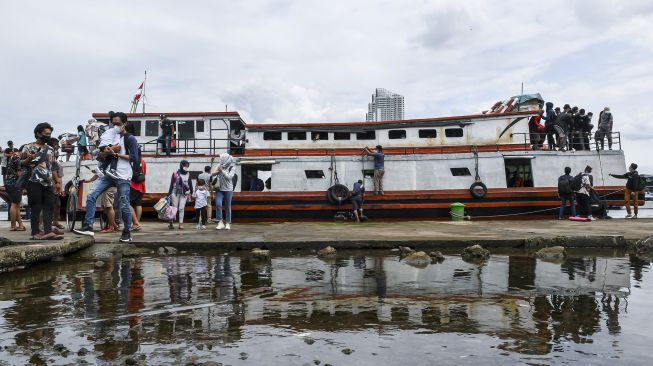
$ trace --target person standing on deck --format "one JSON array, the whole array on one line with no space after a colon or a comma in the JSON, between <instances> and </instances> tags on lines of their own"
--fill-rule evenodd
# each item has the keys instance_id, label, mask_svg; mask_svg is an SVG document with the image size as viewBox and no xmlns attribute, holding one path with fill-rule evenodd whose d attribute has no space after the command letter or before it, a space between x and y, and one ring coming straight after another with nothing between
<instances>
[{"instance_id":1,"label":"person standing on deck","mask_svg":"<svg viewBox=\"0 0 653 366\"><path fill-rule=\"evenodd\" d=\"M608 141L608 148L612 151L612 140L613 118L609 107L605 107L603 111L599 113L598 122L598 129L596 133L595 138L597 145L596 147L598 151L600 142L600 149L603 150L605 149L604 141L606 137Z\"/></svg>"},{"instance_id":2,"label":"person standing on deck","mask_svg":"<svg viewBox=\"0 0 653 366\"><path fill-rule=\"evenodd\" d=\"M168 194L171 199L171 203L170 204L178 209L178 229L183 231L184 215L184 211L187 201L190 201L193 190L192 181L190 177L190 173L188 169L190 164L185 160L180 161L180 168L172 174L172 176ZM169 220L169 229L174 229L173 222L175 220Z\"/></svg>"},{"instance_id":3,"label":"person standing on deck","mask_svg":"<svg viewBox=\"0 0 653 366\"><path fill-rule=\"evenodd\" d=\"M373 151L368 147L364 147L364 153L370 156L374 156L374 194L384 195L383 187L384 167L384 158L385 156L381 145L377 145L375 151Z\"/></svg>"},{"instance_id":4,"label":"person standing on deck","mask_svg":"<svg viewBox=\"0 0 653 366\"><path fill-rule=\"evenodd\" d=\"M171 154L171 147L172 137L174 133L174 122L168 119L164 113L160 117L161 120L160 123L162 134L162 136L158 139L163 142L166 155L168 158Z\"/></svg>"},{"instance_id":5,"label":"person standing on deck","mask_svg":"<svg viewBox=\"0 0 653 366\"><path fill-rule=\"evenodd\" d=\"M204 166L204 172L198 175L197 181L198 185L200 180L203 180L207 189L209 193L209 197L207 201L207 210L206 215L207 221L211 222L212 209L212 200L214 199L214 195L212 187L210 183L211 179L211 166Z\"/></svg>"},{"instance_id":6,"label":"person standing on deck","mask_svg":"<svg viewBox=\"0 0 653 366\"><path fill-rule=\"evenodd\" d=\"M642 182L637 170L638 164L633 163L629 166L629 170L627 173L620 175L612 174L608 174L612 177L619 179L627 179L626 187L624 192L625 200L625 204L627 212L626 219L638 219L638 205L639 193L644 190L645 186L642 186ZM630 206L631 198L634 193L634 215L631 215L631 208Z\"/></svg>"},{"instance_id":7,"label":"person standing on deck","mask_svg":"<svg viewBox=\"0 0 653 366\"><path fill-rule=\"evenodd\" d=\"M564 213L566 206L566 202L568 201L570 206L571 216L576 216L575 202L575 194L571 187L571 182L573 178L570 174L572 169L569 167L565 167L564 172L566 173L558 178L558 190L559 196L561 200L561 205L558 219L563 221L564 217Z\"/></svg>"},{"instance_id":8,"label":"person standing on deck","mask_svg":"<svg viewBox=\"0 0 653 366\"><path fill-rule=\"evenodd\" d=\"M556 132L553 127L555 123L557 116L556 112L553 109L553 102L546 102L546 109L544 117L545 123L545 129L547 140L549 150L555 150L556 144L555 136Z\"/></svg>"},{"instance_id":9,"label":"person standing on deck","mask_svg":"<svg viewBox=\"0 0 653 366\"><path fill-rule=\"evenodd\" d=\"M235 173L235 168L232 156L226 153L220 154L220 160L218 168L216 172L212 174L211 183L214 187L216 194L215 205L216 203L216 214L215 218L219 221L216 230L220 230L224 229L229 230L231 229L232 214L231 206L234 187L233 181ZM225 207L226 223L223 220L222 209L223 203Z\"/></svg>"},{"instance_id":10,"label":"person standing on deck","mask_svg":"<svg viewBox=\"0 0 653 366\"><path fill-rule=\"evenodd\" d=\"M571 122L571 109L569 105L565 103L563 110L563 112L557 115L555 124L553 126L557 136L557 146L559 151L565 151L568 147L568 135Z\"/></svg>"},{"instance_id":11,"label":"person standing on deck","mask_svg":"<svg viewBox=\"0 0 653 366\"><path fill-rule=\"evenodd\" d=\"M127 115L122 112L117 112L111 118L111 123L120 130L120 144L104 150L103 154L118 158L117 168L116 170L117 176L113 178L106 175L99 179L92 189L87 198L86 205L86 214L82 228L80 230L74 229L75 232L82 235L94 236L93 227L95 216L97 198L110 187L116 187L118 192L118 198L122 214L122 218L124 227L120 239L121 242L131 242L131 226L132 222L130 204L129 206L130 187L130 183L133 173L131 164L138 162L138 144L135 137L127 133L126 129L127 119Z\"/></svg>"},{"instance_id":12,"label":"person standing on deck","mask_svg":"<svg viewBox=\"0 0 653 366\"><path fill-rule=\"evenodd\" d=\"M588 165L582 174L582 180L580 189L577 192L577 197L579 205L579 210L581 215L584 214L589 220L594 221L595 219L592 215L591 206L591 202L590 193L593 188L592 185L592 176L591 178L592 167Z\"/></svg>"},{"instance_id":13,"label":"person standing on deck","mask_svg":"<svg viewBox=\"0 0 653 366\"><path fill-rule=\"evenodd\" d=\"M22 199L22 188L18 188L18 180L21 174L20 163L20 152L16 149L13 148L13 144L10 140L8 143L10 147L5 150L5 157L8 151L12 153L6 160L6 173L4 183L6 191L9 197L10 203L9 215L11 222L11 227L10 231L27 231L21 219L20 206Z\"/></svg>"}]
</instances>

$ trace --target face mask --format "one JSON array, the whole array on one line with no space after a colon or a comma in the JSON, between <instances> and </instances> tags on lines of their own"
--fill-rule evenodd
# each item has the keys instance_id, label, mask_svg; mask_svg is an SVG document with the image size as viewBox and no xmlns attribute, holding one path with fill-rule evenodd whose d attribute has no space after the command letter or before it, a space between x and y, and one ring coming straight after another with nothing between
<instances>
[{"instance_id":1,"label":"face mask","mask_svg":"<svg viewBox=\"0 0 653 366\"><path fill-rule=\"evenodd\" d=\"M197 188L201 191L204 191L205 189L205 187L203 186L201 186Z\"/></svg>"},{"instance_id":2,"label":"face mask","mask_svg":"<svg viewBox=\"0 0 653 366\"><path fill-rule=\"evenodd\" d=\"M47 144L49 142L50 138L49 136L45 136L41 135L43 136L39 136L39 139L42 143Z\"/></svg>"},{"instance_id":3,"label":"face mask","mask_svg":"<svg viewBox=\"0 0 653 366\"><path fill-rule=\"evenodd\" d=\"M113 128L116 133L120 133L122 129L122 127L120 126L116 126L118 125L114 126Z\"/></svg>"}]
</instances>

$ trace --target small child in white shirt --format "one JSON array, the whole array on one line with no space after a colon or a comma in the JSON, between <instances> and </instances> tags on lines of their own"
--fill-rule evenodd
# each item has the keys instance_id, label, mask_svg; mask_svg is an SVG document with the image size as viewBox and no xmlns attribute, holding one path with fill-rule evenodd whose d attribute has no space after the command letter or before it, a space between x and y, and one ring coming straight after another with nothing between
<instances>
[{"instance_id":1,"label":"small child in white shirt","mask_svg":"<svg viewBox=\"0 0 653 366\"><path fill-rule=\"evenodd\" d=\"M204 181L200 179L198 180L196 185L197 187L195 191L192 195L195 200L196 215L198 219L197 230L206 230L207 214L207 208L209 196L209 192Z\"/></svg>"},{"instance_id":2,"label":"small child in white shirt","mask_svg":"<svg viewBox=\"0 0 653 366\"><path fill-rule=\"evenodd\" d=\"M100 138L98 146L101 152L107 148L121 144L120 143L120 128L112 127L103 132ZM106 156L103 162L99 165L99 169L105 174L110 177L115 179L117 178L116 167L117 169L118 158L111 156Z\"/></svg>"}]
</instances>

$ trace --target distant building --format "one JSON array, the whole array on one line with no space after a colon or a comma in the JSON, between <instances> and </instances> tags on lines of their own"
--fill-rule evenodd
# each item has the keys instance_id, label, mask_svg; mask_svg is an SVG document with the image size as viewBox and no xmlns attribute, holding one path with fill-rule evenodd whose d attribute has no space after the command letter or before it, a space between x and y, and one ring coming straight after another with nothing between
<instances>
[{"instance_id":1,"label":"distant building","mask_svg":"<svg viewBox=\"0 0 653 366\"><path fill-rule=\"evenodd\" d=\"M404 98L403 96L389 91L383 88L377 88L375 92L372 96L372 102L368 104L368 113L366 113L366 121L379 121L402 120L404 119Z\"/></svg>"}]
</instances>

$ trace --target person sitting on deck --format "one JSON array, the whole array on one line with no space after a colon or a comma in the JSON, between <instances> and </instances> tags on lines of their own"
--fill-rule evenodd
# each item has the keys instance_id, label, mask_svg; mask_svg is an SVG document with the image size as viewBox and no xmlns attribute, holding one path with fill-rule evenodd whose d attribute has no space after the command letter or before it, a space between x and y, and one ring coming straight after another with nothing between
<instances>
[{"instance_id":1,"label":"person sitting on deck","mask_svg":"<svg viewBox=\"0 0 653 366\"><path fill-rule=\"evenodd\" d=\"M561 200L561 205L558 217L559 221L564 219L564 212L566 207L566 203L568 200L570 206L571 216L576 216L575 202L575 194L571 187L571 182L573 178L570 174L572 169L569 167L565 167L564 172L565 174L558 178L558 193Z\"/></svg>"},{"instance_id":2,"label":"person sitting on deck","mask_svg":"<svg viewBox=\"0 0 653 366\"><path fill-rule=\"evenodd\" d=\"M629 171L624 174L620 175L612 174L608 174L612 177L619 179L627 179L626 186L624 193L625 199L625 204L627 212L626 219L638 219L638 207L639 193L645 189L645 184L642 184L642 181L637 171L638 165L633 162L629 167ZM634 193L634 215L631 215L631 209L630 204L631 198Z\"/></svg>"},{"instance_id":3,"label":"person sitting on deck","mask_svg":"<svg viewBox=\"0 0 653 366\"><path fill-rule=\"evenodd\" d=\"M384 195L383 187L384 165L384 158L385 156L381 145L377 145L375 151L373 151L368 147L364 147L364 154L370 155L374 157L374 194Z\"/></svg>"}]
</instances>

